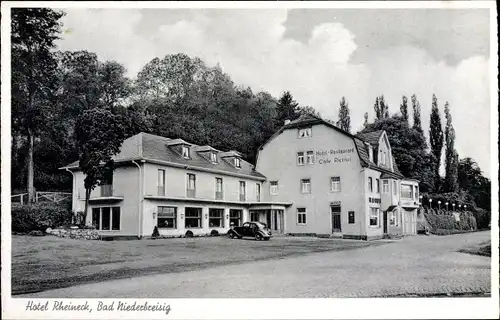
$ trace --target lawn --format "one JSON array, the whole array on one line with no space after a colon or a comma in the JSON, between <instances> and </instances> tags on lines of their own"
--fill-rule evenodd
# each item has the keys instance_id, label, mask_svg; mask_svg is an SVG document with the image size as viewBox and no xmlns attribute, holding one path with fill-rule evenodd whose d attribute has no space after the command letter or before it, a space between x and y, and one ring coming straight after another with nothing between
<instances>
[{"instance_id":1,"label":"lawn","mask_svg":"<svg viewBox=\"0 0 500 320\"><path fill-rule=\"evenodd\" d=\"M466 248L459 250L459 252L477 255L483 256L487 256L491 257L491 241L485 241L487 242L480 243L476 245L470 246Z\"/></svg>"},{"instance_id":2,"label":"lawn","mask_svg":"<svg viewBox=\"0 0 500 320\"><path fill-rule=\"evenodd\" d=\"M237 239L230 239L226 237L184 238L153 240L108 241L90 241L60 238L54 236L36 237L12 235L12 295L42 291L87 283L159 273L172 273L259 260L273 259L316 252L348 250L386 243L382 241L369 242L352 240L327 239L300 237L277 237L269 241L261 241Z\"/></svg>"}]
</instances>

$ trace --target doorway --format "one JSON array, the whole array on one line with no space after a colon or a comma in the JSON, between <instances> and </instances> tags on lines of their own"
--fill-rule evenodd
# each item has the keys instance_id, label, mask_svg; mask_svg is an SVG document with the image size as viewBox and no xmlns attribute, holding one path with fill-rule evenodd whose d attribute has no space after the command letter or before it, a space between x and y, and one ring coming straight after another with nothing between
<instances>
[{"instance_id":1,"label":"doorway","mask_svg":"<svg viewBox=\"0 0 500 320\"><path fill-rule=\"evenodd\" d=\"M329 208L331 208L332 224L332 233L340 233L341 231L341 206L339 205L333 205Z\"/></svg>"}]
</instances>

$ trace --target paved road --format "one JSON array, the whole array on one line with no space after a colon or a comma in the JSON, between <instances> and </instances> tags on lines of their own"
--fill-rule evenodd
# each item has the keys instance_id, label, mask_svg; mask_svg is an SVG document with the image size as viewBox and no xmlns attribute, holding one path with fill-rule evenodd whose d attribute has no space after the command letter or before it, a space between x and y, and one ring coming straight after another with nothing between
<instances>
[{"instance_id":1,"label":"paved road","mask_svg":"<svg viewBox=\"0 0 500 320\"><path fill-rule=\"evenodd\" d=\"M315 253L302 256L232 265L174 274L153 275L78 286L42 292L23 296L23 297L126 298L140 297L145 298L245 298L262 297L266 298L357 297L368 297L409 295L458 294L490 292L490 258L455 252L459 249L489 240L490 232L479 232L467 234L446 236L420 236L410 237L387 244L348 251Z\"/></svg>"}]
</instances>

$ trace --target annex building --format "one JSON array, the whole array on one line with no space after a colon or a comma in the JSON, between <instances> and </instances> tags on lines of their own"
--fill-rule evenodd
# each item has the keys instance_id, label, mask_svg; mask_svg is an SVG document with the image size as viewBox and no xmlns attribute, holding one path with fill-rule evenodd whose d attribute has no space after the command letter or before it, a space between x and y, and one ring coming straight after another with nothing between
<instances>
[{"instance_id":1,"label":"annex building","mask_svg":"<svg viewBox=\"0 0 500 320\"><path fill-rule=\"evenodd\" d=\"M171 139L144 133L138 134L125 140L119 153L114 156L115 170L106 181L91 192L86 224L94 224L103 236L150 236L156 225L163 236L181 236L190 231L194 234L226 233L230 227L248 221L264 222L276 234L317 234L362 239L380 238L387 234L396 235L416 234L418 199L418 181L406 179L401 175L393 158L387 134L383 131L354 136L321 119L307 115L286 124L260 148L255 166L243 160L237 151L221 151L209 146L201 146L179 139ZM84 211L85 201L84 176L76 162L62 168L73 173L73 192L72 207L74 212Z\"/></svg>"}]
</instances>

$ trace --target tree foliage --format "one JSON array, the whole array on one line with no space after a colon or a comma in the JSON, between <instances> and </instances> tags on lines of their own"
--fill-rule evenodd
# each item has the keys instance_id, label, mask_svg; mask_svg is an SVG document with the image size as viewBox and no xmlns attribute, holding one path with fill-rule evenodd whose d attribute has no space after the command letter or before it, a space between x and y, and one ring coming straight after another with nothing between
<instances>
[{"instance_id":1,"label":"tree foliage","mask_svg":"<svg viewBox=\"0 0 500 320\"><path fill-rule=\"evenodd\" d=\"M454 147L455 133L452 122L452 118L450 108L448 102L445 103L445 115L446 119L445 136L446 141L445 162L445 178L443 190L447 192L457 192L459 188L458 183L458 155Z\"/></svg>"},{"instance_id":2,"label":"tree foliage","mask_svg":"<svg viewBox=\"0 0 500 320\"><path fill-rule=\"evenodd\" d=\"M386 118L390 117L389 116L388 108L389 108L388 104L385 101L385 99L383 95L376 97L376 98L374 106L375 115L375 119L378 120Z\"/></svg>"},{"instance_id":3,"label":"tree foliage","mask_svg":"<svg viewBox=\"0 0 500 320\"><path fill-rule=\"evenodd\" d=\"M351 125L350 112L347 100L346 100L344 96L340 101L340 106L338 114L339 114L338 125L341 129L345 131L350 132L351 128Z\"/></svg>"},{"instance_id":4,"label":"tree foliage","mask_svg":"<svg viewBox=\"0 0 500 320\"><path fill-rule=\"evenodd\" d=\"M423 133L423 131L421 123L421 107L416 95L414 93L411 97L413 112L413 128Z\"/></svg>"},{"instance_id":5,"label":"tree foliage","mask_svg":"<svg viewBox=\"0 0 500 320\"><path fill-rule=\"evenodd\" d=\"M443 145L443 132L441 124L441 120L438 107L437 97L433 93L432 100L432 108L430 118L430 128L429 132L431 151L436 159L435 168L435 178L434 191L437 192L440 186L440 181L439 170L441 161L441 157Z\"/></svg>"},{"instance_id":6,"label":"tree foliage","mask_svg":"<svg viewBox=\"0 0 500 320\"><path fill-rule=\"evenodd\" d=\"M408 100L406 96L402 96L402 102L400 106L400 110L402 118L405 122L409 123L408 103Z\"/></svg>"}]
</instances>

